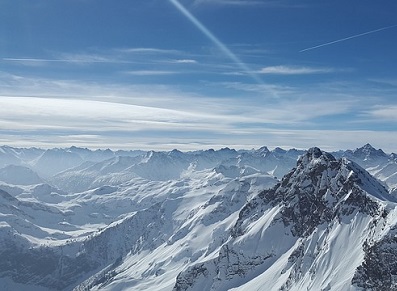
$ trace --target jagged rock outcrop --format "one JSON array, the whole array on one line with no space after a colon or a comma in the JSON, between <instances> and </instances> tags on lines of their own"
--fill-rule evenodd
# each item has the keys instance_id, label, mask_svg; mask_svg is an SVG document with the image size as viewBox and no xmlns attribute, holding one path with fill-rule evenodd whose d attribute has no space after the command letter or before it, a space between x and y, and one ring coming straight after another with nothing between
<instances>
[{"instance_id":1,"label":"jagged rock outcrop","mask_svg":"<svg viewBox=\"0 0 397 291\"><path fill-rule=\"evenodd\" d=\"M342 247L349 238L347 233L356 231L358 236L351 239L362 244L375 233L376 226L375 221L382 225L388 213L384 205L395 200L381 184L358 165L344 158L338 160L317 148L312 148L298 160L296 168L289 173L272 189L263 191L246 204L240 212L239 217L232 230L229 240L221 249L217 258L190 267L177 277L174 290L199 290L203 285L205 290L226 290L233 288L249 289L249 283L259 277L267 284L265 290L302 290L303 286L312 286L313 291L337 286L328 273L333 270L335 277L340 276L345 280L339 285L345 288L351 285L351 278L345 274L354 271L361 261L328 261L335 257L341 256L333 253L339 251L342 255L362 257L363 251L360 246L348 245L344 251L333 249ZM324 264L328 264L329 268L324 268Z\"/></svg>"},{"instance_id":2,"label":"jagged rock outcrop","mask_svg":"<svg viewBox=\"0 0 397 291\"><path fill-rule=\"evenodd\" d=\"M2 231L8 233L0 235L0 244L1 248L0 255L0 272L6 272L15 282L46 287L52 290L62 290L75 284L90 272L101 269L109 265L116 267L121 260L128 252L135 253L143 249L150 249L155 247L165 240L159 233L159 229L170 220L166 218L161 204L157 204L131 215L90 236L83 242L74 241L62 246L35 246L10 227L6 231L3 227ZM15 198L0 190L5 199Z\"/></svg>"},{"instance_id":3,"label":"jagged rock outcrop","mask_svg":"<svg viewBox=\"0 0 397 291\"><path fill-rule=\"evenodd\" d=\"M394 226L381 240L371 244L371 242L366 242L363 246L365 254L364 261L357 269L352 281L353 285L354 285L365 290L382 291L388 291L397 290L397 226Z\"/></svg>"},{"instance_id":4,"label":"jagged rock outcrop","mask_svg":"<svg viewBox=\"0 0 397 291\"><path fill-rule=\"evenodd\" d=\"M100 290L109 291L120 288L135 290L261 290L395 290L395 240L397 215L396 190L388 190L360 166L338 152L339 159L316 148L303 151L262 148L258 150L240 151L227 149L185 153L175 150L168 152L149 152L141 156L117 155L104 161L100 158L113 153L97 152L100 162L86 161L91 151L72 148L66 150L81 157L85 162L56 176L45 184L16 186L3 183L0 188L0 248L0 289L13 290L36 288L40 290ZM395 157L366 145L350 153L362 165L366 166L384 181L392 181ZM71 186L69 194L49 184L59 177ZM43 152L36 151L27 161L34 165ZM274 177L292 166L293 160L295 167L279 181ZM7 149L7 153L22 157L22 151ZM303 153L296 164L296 155Z\"/></svg>"}]
</instances>

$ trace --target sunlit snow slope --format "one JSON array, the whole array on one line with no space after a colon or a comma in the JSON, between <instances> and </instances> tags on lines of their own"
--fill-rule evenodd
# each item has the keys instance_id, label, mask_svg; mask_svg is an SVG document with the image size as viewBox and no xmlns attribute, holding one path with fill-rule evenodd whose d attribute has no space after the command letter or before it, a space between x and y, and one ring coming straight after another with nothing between
<instances>
[{"instance_id":1,"label":"sunlit snow slope","mask_svg":"<svg viewBox=\"0 0 397 291\"><path fill-rule=\"evenodd\" d=\"M342 151L334 153L339 159L316 148L306 151L261 148L257 150L233 150L228 148L184 153L177 150L162 152L92 150L77 148L44 150L0 147L0 206L0 290L308 290L394 290L397 268L394 262L397 255L395 244L396 221L394 180L396 163L395 156L366 145L353 151ZM373 178L367 170L381 180Z\"/></svg>"}]
</instances>

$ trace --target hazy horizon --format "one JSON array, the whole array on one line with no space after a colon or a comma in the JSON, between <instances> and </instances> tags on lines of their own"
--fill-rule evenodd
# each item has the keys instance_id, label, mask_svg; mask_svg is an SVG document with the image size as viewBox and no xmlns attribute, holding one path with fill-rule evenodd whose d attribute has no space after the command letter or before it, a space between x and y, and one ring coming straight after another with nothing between
<instances>
[{"instance_id":1,"label":"hazy horizon","mask_svg":"<svg viewBox=\"0 0 397 291\"><path fill-rule=\"evenodd\" d=\"M382 2L314 2L235 0L176 0L100 1L37 1L19 0L0 3L0 26L3 32L0 42L0 143L14 146L63 147L74 145L82 147L169 150L176 148L183 150L230 147L235 148L269 147L306 148L317 146L326 150L356 148L368 143L388 151L396 151L397 137L397 70L395 66L397 49L396 2L389 0Z\"/></svg>"}]
</instances>

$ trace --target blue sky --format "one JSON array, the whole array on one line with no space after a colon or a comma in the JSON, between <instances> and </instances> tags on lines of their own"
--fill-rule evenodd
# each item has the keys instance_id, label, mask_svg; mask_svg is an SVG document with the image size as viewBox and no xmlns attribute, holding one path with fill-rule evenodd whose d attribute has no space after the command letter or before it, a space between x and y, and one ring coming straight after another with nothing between
<instances>
[{"instance_id":1,"label":"blue sky","mask_svg":"<svg viewBox=\"0 0 397 291\"><path fill-rule=\"evenodd\" d=\"M236 148L268 147L303 148L318 146L327 150L355 148L368 142L389 152L396 152L397 136L397 1L367 1L217 0L35 0L16 0L0 2L0 143L15 146L61 147L74 145L95 148L114 148L169 150L175 148L183 150L229 147Z\"/></svg>"}]
</instances>

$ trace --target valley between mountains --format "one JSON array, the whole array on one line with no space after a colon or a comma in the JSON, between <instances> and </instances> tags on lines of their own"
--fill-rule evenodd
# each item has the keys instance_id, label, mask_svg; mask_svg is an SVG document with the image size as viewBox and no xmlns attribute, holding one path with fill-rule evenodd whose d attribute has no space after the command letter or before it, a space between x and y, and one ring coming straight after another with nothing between
<instances>
[{"instance_id":1,"label":"valley between mountains","mask_svg":"<svg viewBox=\"0 0 397 291\"><path fill-rule=\"evenodd\" d=\"M222 149L185 152L174 150L169 152L92 150L81 148L51 149L0 147L0 290L42 291L61 290L299 290L397 290L397 156L367 144L359 148L328 153L314 147L307 150L268 148L245 150Z\"/></svg>"}]
</instances>

